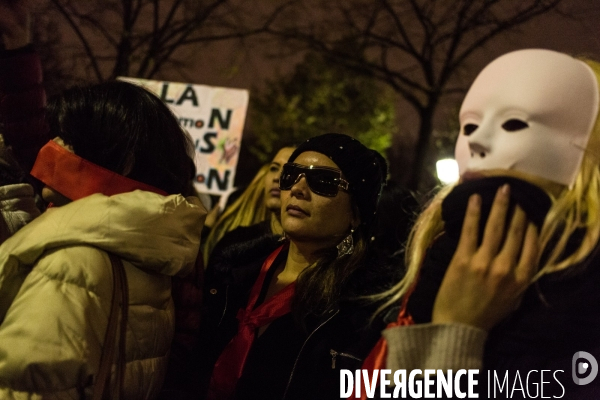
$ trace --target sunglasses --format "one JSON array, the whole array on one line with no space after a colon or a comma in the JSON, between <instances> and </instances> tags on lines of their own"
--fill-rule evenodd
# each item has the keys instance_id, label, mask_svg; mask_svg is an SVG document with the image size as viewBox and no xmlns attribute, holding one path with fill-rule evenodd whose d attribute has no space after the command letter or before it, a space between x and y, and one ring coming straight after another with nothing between
<instances>
[{"instance_id":1,"label":"sunglasses","mask_svg":"<svg viewBox=\"0 0 600 400\"><path fill-rule=\"evenodd\" d=\"M288 190L304 176L309 187L312 192L319 195L329 197L335 197L340 189L348 191L349 183L341 177L341 171L335 168L323 167L305 166L293 163L285 163L279 181L279 186L280 190Z\"/></svg>"}]
</instances>

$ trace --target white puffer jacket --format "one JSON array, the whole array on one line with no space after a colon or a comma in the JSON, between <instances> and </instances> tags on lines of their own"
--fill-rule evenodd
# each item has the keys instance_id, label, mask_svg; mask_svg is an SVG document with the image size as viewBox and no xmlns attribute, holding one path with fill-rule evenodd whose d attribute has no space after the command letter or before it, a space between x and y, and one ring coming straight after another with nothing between
<instances>
[{"instance_id":1,"label":"white puffer jacket","mask_svg":"<svg viewBox=\"0 0 600 400\"><path fill-rule=\"evenodd\" d=\"M126 399L151 399L157 396L163 381L174 327L174 311L171 293L171 276L191 271L199 249L200 235L206 212L199 200L176 195L165 197L142 190L109 197L97 194L48 211L15 234L0 247L0 398L59 398L78 399L83 394L90 397L101 354L113 289L112 268L107 252L111 252L123 260L129 287L129 317L127 329L125 391Z\"/></svg>"}]
</instances>

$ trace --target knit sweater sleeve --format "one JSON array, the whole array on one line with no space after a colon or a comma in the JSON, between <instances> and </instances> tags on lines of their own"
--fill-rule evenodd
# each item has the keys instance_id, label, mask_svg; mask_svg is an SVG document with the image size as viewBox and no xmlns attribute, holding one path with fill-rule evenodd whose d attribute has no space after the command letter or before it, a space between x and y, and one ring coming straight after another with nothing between
<instances>
[{"instance_id":1,"label":"knit sweater sleeve","mask_svg":"<svg viewBox=\"0 0 600 400\"><path fill-rule=\"evenodd\" d=\"M418 324L410 326L400 326L384 330L383 335L387 341L387 367L392 370L404 369L408 370L421 369L437 369L446 370L469 369L481 369L485 341L487 337L487 332L471 326L460 324Z\"/></svg>"}]
</instances>

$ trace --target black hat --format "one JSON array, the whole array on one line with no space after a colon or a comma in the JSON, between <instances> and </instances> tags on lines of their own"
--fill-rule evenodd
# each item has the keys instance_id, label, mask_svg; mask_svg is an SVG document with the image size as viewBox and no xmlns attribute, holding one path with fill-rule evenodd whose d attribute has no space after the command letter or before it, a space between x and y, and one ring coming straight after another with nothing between
<instances>
[{"instance_id":1,"label":"black hat","mask_svg":"<svg viewBox=\"0 0 600 400\"><path fill-rule=\"evenodd\" d=\"M287 162L293 162L302 152L313 151L324 154L337 164L349 183L349 190L359 210L361 223L368 228L374 218L378 199L387 176L387 164L384 158L376 151L369 149L357 140L347 135L335 133L328 133L307 140L298 146Z\"/></svg>"}]
</instances>

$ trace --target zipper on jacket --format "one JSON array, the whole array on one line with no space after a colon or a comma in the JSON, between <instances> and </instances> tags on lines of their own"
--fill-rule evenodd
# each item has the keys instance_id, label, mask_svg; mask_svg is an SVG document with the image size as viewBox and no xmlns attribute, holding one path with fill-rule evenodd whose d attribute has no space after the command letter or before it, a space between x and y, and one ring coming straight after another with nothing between
<instances>
[{"instance_id":1,"label":"zipper on jacket","mask_svg":"<svg viewBox=\"0 0 600 400\"><path fill-rule=\"evenodd\" d=\"M331 369L335 369L336 358L338 354L336 350L331 349L330 351L331 357L332 355L332 360Z\"/></svg>"},{"instance_id":2,"label":"zipper on jacket","mask_svg":"<svg viewBox=\"0 0 600 400\"><path fill-rule=\"evenodd\" d=\"M331 368L335 370L336 360L337 356L350 358L360 362L364 361L363 360L351 354L340 352L342 353L339 353L333 349L330 349L330 354L332 357L332 364Z\"/></svg>"},{"instance_id":3,"label":"zipper on jacket","mask_svg":"<svg viewBox=\"0 0 600 400\"><path fill-rule=\"evenodd\" d=\"M221 324L223 320L226 313L227 308L228 304L228 295L229 285L227 285L225 289L225 302L222 314L218 324L217 325L218 328Z\"/></svg>"},{"instance_id":4,"label":"zipper on jacket","mask_svg":"<svg viewBox=\"0 0 600 400\"><path fill-rule=\"evenodd\" d=\"M282 400L286 398L288 390L290 385L299 359L306 344L310 339L313 335L316 332L323 326L339 313L339 310L336 310L332 315L313 330L303 343L294 363L286 388L282 397Z\"/></svg>"}]
</instances>

